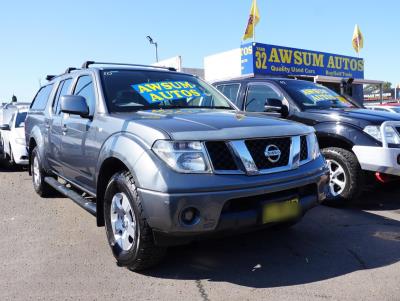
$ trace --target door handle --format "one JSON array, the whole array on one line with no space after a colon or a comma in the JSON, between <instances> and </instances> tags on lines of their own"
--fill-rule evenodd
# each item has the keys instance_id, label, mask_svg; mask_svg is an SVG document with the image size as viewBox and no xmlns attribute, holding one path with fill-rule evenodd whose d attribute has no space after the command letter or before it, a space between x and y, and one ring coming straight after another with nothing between
<instances>
[{"instance_id":1,"label":"door handle","mask_svg":"<svg viewBox=\"0 0 400 301\"><path fill-rule=\"evenodd\" d=\"M65 135L68 131L68 129L65 124L62 129L62 133Z\"/></svg>"}]
</instances>

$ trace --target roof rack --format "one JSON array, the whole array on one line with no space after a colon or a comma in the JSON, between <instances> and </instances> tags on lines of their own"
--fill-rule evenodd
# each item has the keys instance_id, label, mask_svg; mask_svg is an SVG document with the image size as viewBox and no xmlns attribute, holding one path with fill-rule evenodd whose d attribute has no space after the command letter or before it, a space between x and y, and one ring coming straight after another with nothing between
<instances>
[{"instance_id":1,"label":"roof rack","mask_svg":"<svg viewBox=\"0 0 400 301\"><path fill-rule=\"evenodd\" d=\"M90 65L95 65L93 64L100 65L111 65L130 66L138 67L153 68L166 70L173 71L177 71L175 68L171 67L166 67L149 65L137 64L116 63L105 62L86 61L86 62L83 63L82 68L83 69L85 69L89 68Z\"/></svg>"},{"instance_id":2,"label":"roof rack","mask_svg":"<svg viewBox=\"0 0 400 301\"><path fill-rule=\"evenodd\" d=\"M48 75L46 76L46 80L49 81L53 80L53 79L63 75L66 74L73 72L71 71L79 70L79 68L72 67L68 67L64 73L57 75Z\"/></svg>"},{"instance_id":3,"label":"roof rack","mask_svg":"<svg viewBox=\"0 0 400 301\"><path fill-rule=\"evenodd\" d=\"M79 70L78 68L72 67L68 67L65 72L64 74L71 73L72 71Z\"/></svg>"}]
</instances>

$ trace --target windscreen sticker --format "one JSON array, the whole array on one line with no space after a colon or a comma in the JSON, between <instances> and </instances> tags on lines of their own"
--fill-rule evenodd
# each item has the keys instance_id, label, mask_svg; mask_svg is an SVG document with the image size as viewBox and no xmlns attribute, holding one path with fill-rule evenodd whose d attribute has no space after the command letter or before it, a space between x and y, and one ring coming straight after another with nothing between
<instances>
[{"instance_id":1,"label":"windscreen sticker","mask_svg":"<svg viewBox=\"0 0 400 301\"><path fill-rule=\"evenodd\" d=\"M164 82L146 83L132 85L132 88L137 92L150 104L159 103L165 101L172 101L180 99L190 99L196 97L200 97L204 95L199 88L194 84L187 81L162 81Z\"/></svg>"},{"instance_id":2,"label":"windscreen sticker","mask_svg":"<svg viewBox=\"0 0 400 301\"><path fill-rule=\"evenodd\" d=\"M345 99L338 99L340 98L336 95L329 92L329 91L325 89L321 89L315 88L317 89L305 89L301 90L302 93L310 99L314 101L315 102L321 101L338 100L342 101Z\"/></svg>"}]
</instances>

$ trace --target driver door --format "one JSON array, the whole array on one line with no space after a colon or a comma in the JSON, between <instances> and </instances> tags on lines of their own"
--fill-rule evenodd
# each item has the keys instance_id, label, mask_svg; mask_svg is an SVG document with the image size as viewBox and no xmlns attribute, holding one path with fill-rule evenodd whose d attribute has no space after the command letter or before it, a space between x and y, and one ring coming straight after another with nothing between
<instances>
[{"instance_id":1,"label":"driver door","mask_svg":"<svg viewBox=\"0 0 400 301\"><path fill-rule=\"evenodd\" d=\"M268 105L268 99L275 99L280 100L283 104L288 105L284 97L280 91L275 87L272 84L259 82L261 83L250 83L247 88L246 99L245 98L244 110L248 112L265 112L265 106ZM272 113L272 115L276 115L278 118L282 114L276 113ZM271 113L268 114L271 115Z\"/></svg>"},{"instance_id":2,"label":"driver door","mask_svg":"<svg viewBox=\"0 0 400 301\"><path fill-rule=\"evenodd\" d=\"M85 188L91 187L93 183L93 178L97 157L95 151L96 142L95 140L96 132L93 126L93 118L86 118L76 115L68 114L64 113L61 122L62 139L61 140L61 160L63 163L63 173L67 179ZM89 108L89 115L94 116L95 110L96 98L92 75L81 75L77 80L73 94L82 96L85 98Z\"/></svg>"}]
</instances>

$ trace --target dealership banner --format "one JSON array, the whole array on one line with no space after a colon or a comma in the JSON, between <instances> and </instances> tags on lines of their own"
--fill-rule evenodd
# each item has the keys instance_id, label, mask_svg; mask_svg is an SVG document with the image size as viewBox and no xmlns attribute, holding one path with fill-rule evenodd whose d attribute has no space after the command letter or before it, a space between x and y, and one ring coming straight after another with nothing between
<instances>
[{"instance_id":1,"label":"dealership banner","mask_svg":"<svg viewBox=\"0 0 400 301\"><path fill-rule=\"evenodd\" d=\"M345 56L341 55L287 47L256 43L249 43L241 46L241 71L242 75L292 75L315 76L319 75L346 78L351 78L364 79L364 60L360 58Z\"/></svg>"}]
</instances>

